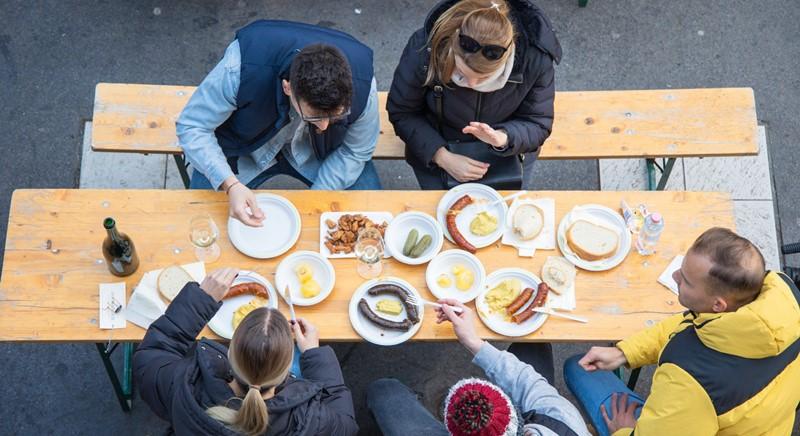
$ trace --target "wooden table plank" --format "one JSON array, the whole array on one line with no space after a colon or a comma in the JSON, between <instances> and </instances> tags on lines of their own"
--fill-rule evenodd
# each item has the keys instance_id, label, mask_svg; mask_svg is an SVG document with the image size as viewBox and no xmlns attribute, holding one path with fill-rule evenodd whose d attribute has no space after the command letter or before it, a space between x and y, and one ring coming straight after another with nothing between
<instances>
[{"instance_id":1,"label":"wooden table plank","mask_svg":"<svg viewBox=\"0 0 800 436\"><path fill-rule=\"evenodd\" d=\"M708 89L556 92L554 131L543 147L539 159L573 159L671 157L696 157L754 155L758 154L756 110L752 88L718 88ZM147 85L99 83L96 87L91 147L96 151L181 154L175 134L175 121L195 88L186 86ZM395 134L385 109L386 92L381 92L379 105L381 133L374 156L378 158L403 159L405 145Z\"/></svg>"},{"instance_id":2,"label":"wooden table plank","mask_svg":"<svg viewBox=\"0 0 800 436\"><path fill-rule=\"evenodd\" d=\"M222 258L207 270L227 265L254 270L274 281L274 272L280 259L260 260L247 258L232 247L226 235L227 201L224 194L208 191L120 190L18 190L13 193L0 289L0 341L140 341L145 331L131 323L127 329L103 331L98 328L98 283L125 280L129 294L145 271L194 261L187 225L194 214L209 212L221 227ZM531 192L530 197L554 197L557 221L575 204L595 203L617 208L621 197L631 204L643 203L663 213L667 224L657 255L646 258L633 251L620 267L601 273L579 271L577 281L577 314L591 319L587 325L551 318L542 328L522 341L603 341L619 339L681 309L674 295L655 281L674 255L682 254L699 234L711 226L734 227L733 204L728 194L689 192ZM394 191L329 192L303 191L271 191L290 199L301 213L303 228L295 250L318 250L319 213L330 210L421 211L434 214L442 191ZM333 260L338 282L327 300L311 308L297 308L298 314L319 325L323 340L341 341L360 340L350 325L347 310L351 293L363 280L356 275L354 259ZM101 243L105 236L101 221L107 216L115 217L121 230L129 234L136 244L141 264L136 274L122 280L112 276L101 261ZM520 258L510 246L490 247L477 252L488 273L502 267L522 267L538 273L546 257L558 252L539 250L534 258ZM424 297L432 297L424 283L425 266L408 266L389 259L385 274L402 277L417 287ZM427 308L423 325L414 340L433 341L454 339L450 325L435 325L433 312ZM478 332L485 338L500 339L481 325ZM202 334L215 337L209 330ZM288 309L281 301L281 311Z\"/></svg>"}]
</instances>

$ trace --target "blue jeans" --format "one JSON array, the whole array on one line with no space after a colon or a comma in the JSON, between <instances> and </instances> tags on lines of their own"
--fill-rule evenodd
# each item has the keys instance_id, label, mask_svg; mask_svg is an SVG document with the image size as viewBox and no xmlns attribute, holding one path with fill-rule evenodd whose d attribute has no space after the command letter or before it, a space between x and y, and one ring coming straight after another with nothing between
<instances>
[{"instance_id":1,"label":"blue jeans","mask_svg":"<svg viewBox=\"0 0 800 436\"><path fill-rule=\"evenodd\" d=\"M310 187L314 183L301 175L279 152L276 164L261 173L247 184L248 188L255 189L268 180L277 175L287 175L300 181ZM348 190L378 190L382 189L379 177L375 168L374 164L371 160L366 162L361 174L354 183ZM190 189L213 189L210 182L203 174L194 169L190 183Z\"/></svg>"},{"instance_id":2,"label":"blue jeans","mask_svg":"<svg viewBox=\"0 0 800 436\"><path fill-rule=\"evenodd\" d=\"M384 378L372 382L367 389L367 405L384 436L416 435L433 436L445 436L449 434L443 423L437 419L422 405L413 391L396 379Z\"/></svg>"},{"instance_id":3,"label":"blue jeans","mask_svg":"<svg viewBox=\"0 0 800 436\"><path fill-rule=\"evenodd\" d=\"M609 431L600 411L600 406L604 405L609 418L613 418L611 414L611 396L615 393L627 393L630 401L643 405L644 400L628 388L622 380L609 371L601 371L587 372L577 363L583 355L576 355L566 360L564 364L564 377L566 385L578 401L579 405L591 422L599 436L610 436ZM637 420L642 410L639 406L635 412Z\"/></svg>"},{"instance_id":4,"label":"blue jeans","mask_svg":"<svg viewBox=\"0 0 800 436\"><path fill-rule=\"evenodd\" d=\"M290 369L290 373L294 375L297 379L302 379L302 373L300 367L300 362L301 352L296 344L294 346L294 351L292 363Z\"/></svg>"}]
</instances>

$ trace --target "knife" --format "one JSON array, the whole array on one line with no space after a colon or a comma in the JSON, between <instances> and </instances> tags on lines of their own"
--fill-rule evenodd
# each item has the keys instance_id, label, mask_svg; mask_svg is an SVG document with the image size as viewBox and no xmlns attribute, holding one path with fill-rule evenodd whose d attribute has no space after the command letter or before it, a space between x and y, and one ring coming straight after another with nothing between
<instances>
[{"instance_id":1,"label":"knife","mask_svg":"<svg viewBox=\"0 0 800 436\"><path fill-rule=\"evenodd\" d=\"M296 317L293 305L292 300L291 292L288 285L285 287L285 291L284 296L290 310L290 317L291 321L296 322Z\"/></svg>"}]
</instances>

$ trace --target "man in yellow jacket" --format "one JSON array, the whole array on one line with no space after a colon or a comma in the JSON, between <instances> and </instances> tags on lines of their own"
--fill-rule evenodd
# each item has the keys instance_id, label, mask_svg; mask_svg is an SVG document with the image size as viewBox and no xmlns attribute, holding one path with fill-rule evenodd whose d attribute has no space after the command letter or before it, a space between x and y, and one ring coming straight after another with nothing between
<instances>
[{"instance_id":1,"label":"man in yellow jacket","mask_svg":"<svg viewBox=\"0 0 800 436\"><path fill-rule=\"evenodd\" d=\"M671 317L618 343L616 347L592 347L586 355L573 357L565 363L565 381L601 435L790 435L800 398L800 292L788 277L780 273L765 271L763 256L751 242L726 229L712 228L701 235L686 254L681 267L673 276L678 285L680 303L689 310ZM650 395L640 409L642 401L609 372L623 365L636 368L649 364L657 364Z\"/></svg>"}]
</instances>

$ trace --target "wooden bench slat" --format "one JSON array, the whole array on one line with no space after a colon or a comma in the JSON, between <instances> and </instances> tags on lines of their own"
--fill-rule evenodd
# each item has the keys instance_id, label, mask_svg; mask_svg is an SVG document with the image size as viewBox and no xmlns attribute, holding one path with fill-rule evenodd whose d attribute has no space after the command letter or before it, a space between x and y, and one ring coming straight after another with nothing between
<instances>
[{"instance_id":1,"label":"wooden bench slat","mask_svg":"<svg viewBox=\"0 0 800 436\"><path fill-rule=\"evenodd\" d=\"M754 155L758 153L756 112L753 90L749 88L715 88L706 89L556 92L555 117L553 133L543 146L539 159L577 159L667 157L697 157ZM96 151L181 154L175 134L175 121L195 88L190 86L177 86L99 83L96 88L91 147ZM385 109L386 92L379 93L381 133L374 157L381 159L403 159L404 144L395 134Z\"/></svg>"}]
</instances>

